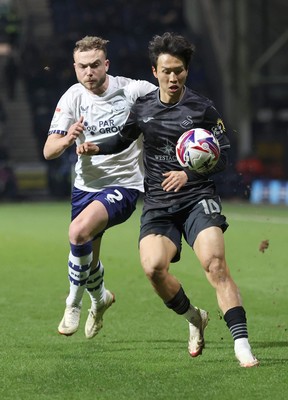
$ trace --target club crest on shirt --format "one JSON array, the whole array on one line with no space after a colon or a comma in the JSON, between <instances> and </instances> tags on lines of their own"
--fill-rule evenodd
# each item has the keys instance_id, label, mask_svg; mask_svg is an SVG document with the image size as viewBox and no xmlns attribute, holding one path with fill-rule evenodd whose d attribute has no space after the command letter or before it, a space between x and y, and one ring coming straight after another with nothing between
<instances>
[{"instance_id":1,"label":"club crest on shirt","mask_svg":"<svg viewBox=\"0 0 288 400\"><path fill-rule=\"evenodd\" d=\"M118 99L113 102L112 103L112 112L117 112L115 113L122 112L124 109L125 111L126 106L126 102L122 99Z\"/></svg>"},{"instance_id":2,"label":"club crest on shirt","mask_svg":"<svg viewBox=\"0 0 288 400\"><path fill-rule=\"evenodd\" d=\"M181 123L180 125L183 129L187 130L192 128L194 124L192 117L188 115Z\"/></svg>"}]
</instances>

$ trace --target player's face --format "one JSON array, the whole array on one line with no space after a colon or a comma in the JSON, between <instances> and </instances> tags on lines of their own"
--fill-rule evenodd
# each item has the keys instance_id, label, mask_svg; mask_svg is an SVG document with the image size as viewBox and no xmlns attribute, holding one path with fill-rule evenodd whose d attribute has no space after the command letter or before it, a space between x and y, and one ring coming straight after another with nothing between
<instances>
[{"instance_id":1,"label":"player's face","mask_svg":"<svg viewBox=\"0 0 288 400\"><path fill-rule=\"evenodd\" d=\"M82 51L84 52L76 51L74 54L74 66L77 78L80 83L91 92L95 94L102 94L107 89L108 83L107 72L109 68L109 60L105 58L105 53L101 50L90 50L88 51Z\"/></svg>"},{"instance_id":2,"label":"player's face","mask_svg":"<svg viewBox=\"0 0 288 400\"><path fill-rule=\"evenodd\" d=\"M180 58L173 56L169 54L162 54L158 57L157 68L152 67L153 74L157 79L159 84L160 90L160 100L166 103L175 103L179 101L182 95L184 86L187 78L188 72L183 62Z\"/></svg>"}]
</instances>

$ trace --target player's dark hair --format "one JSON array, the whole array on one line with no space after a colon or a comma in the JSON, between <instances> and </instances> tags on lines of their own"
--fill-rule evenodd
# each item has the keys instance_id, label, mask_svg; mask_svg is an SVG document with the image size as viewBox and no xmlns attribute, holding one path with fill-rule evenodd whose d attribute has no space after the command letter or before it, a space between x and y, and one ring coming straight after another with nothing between
<instances>
[{"instance_id":1,"label":"player's dark hair","mask_svg":"<svg viewBox=\"0 0 288 400\"><path fill-rule=\"evenodd\" d=\"M75 47L73 53L73 54L77 51L78 51L82 52L96 49L97 50L102 50L104 53L106 58L107 56L107 48L106 46L108 42L109 44L109 40L106 40L100 37L94 36L85 36L85 37L75 43Z\"/></svg>"},{"instance_id":2,"label":"player's dark hair","mask_svg":"<svg viewBox=\"0 0 288 400\"><path fill-rule=\"evenodd\" d=\"M195 51L195 46L182 36L178 34L169 32L165 32L162 36L156 34L149 43L148 49L150 61L152 66L156 69L159 55L162 54L169 54L180 58L183 60L185 68L188 69L191 59L191 58Z\"/></svg>"}]
</instances>

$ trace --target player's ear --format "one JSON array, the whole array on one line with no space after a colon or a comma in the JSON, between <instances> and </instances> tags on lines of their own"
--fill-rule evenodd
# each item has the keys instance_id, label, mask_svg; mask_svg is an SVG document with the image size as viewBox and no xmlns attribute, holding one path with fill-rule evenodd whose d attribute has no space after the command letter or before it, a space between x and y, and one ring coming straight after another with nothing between
<instances>
[{"instance_id":1,"label":"player's ear","mask_svg":"<svg viewBox=\"0 0 288 400\"><path fill-rule=\"evenodd\" d=\"M108 72L110 64L110 62L107 58L105 61L105 68L106 72Z\"/></svg>"},{"instance_id":2,"label":"player's ear","mask_svg":"<svg viewBox=\"0 0 288 400\"><path fill-rule=\"evenodd\" d=\"M157 72L154 66L152 66L152 72L155 78L157 79Z\"/></svg>"}]
</instances>

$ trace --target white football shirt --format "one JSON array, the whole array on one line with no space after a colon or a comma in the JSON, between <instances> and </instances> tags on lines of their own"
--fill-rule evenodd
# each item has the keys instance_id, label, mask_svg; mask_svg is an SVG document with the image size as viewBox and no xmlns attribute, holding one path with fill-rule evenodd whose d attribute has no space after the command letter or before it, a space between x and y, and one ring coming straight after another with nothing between
<instances>
[{"instance_id":1,"label":"white football shirt","mask_svg":"<svg viewBox=\"0 0 288 400\"><path fill-rule=\"evenodd\" d=\"M69 127L83 116L85 129L76 141L77 145L86 142L92 142L99 145L102 139L115 135L125 123L128 117L130 109L138 97L142 96L156 89L156 86L146 81L136 80L124 77L114 77L109 75L109 84L107 90L101 95L95 95L90 92L80 83L74 84L64 93L57 104L48 134L56 133L66 135ZM104 187L115 186L137 189L143 192L142 162L140 157L142 137L119 154L90 156L84 155L79 156L75 166L75 187L84 191L95 192L100 190Z\"/></svg>"}]
</instances>

